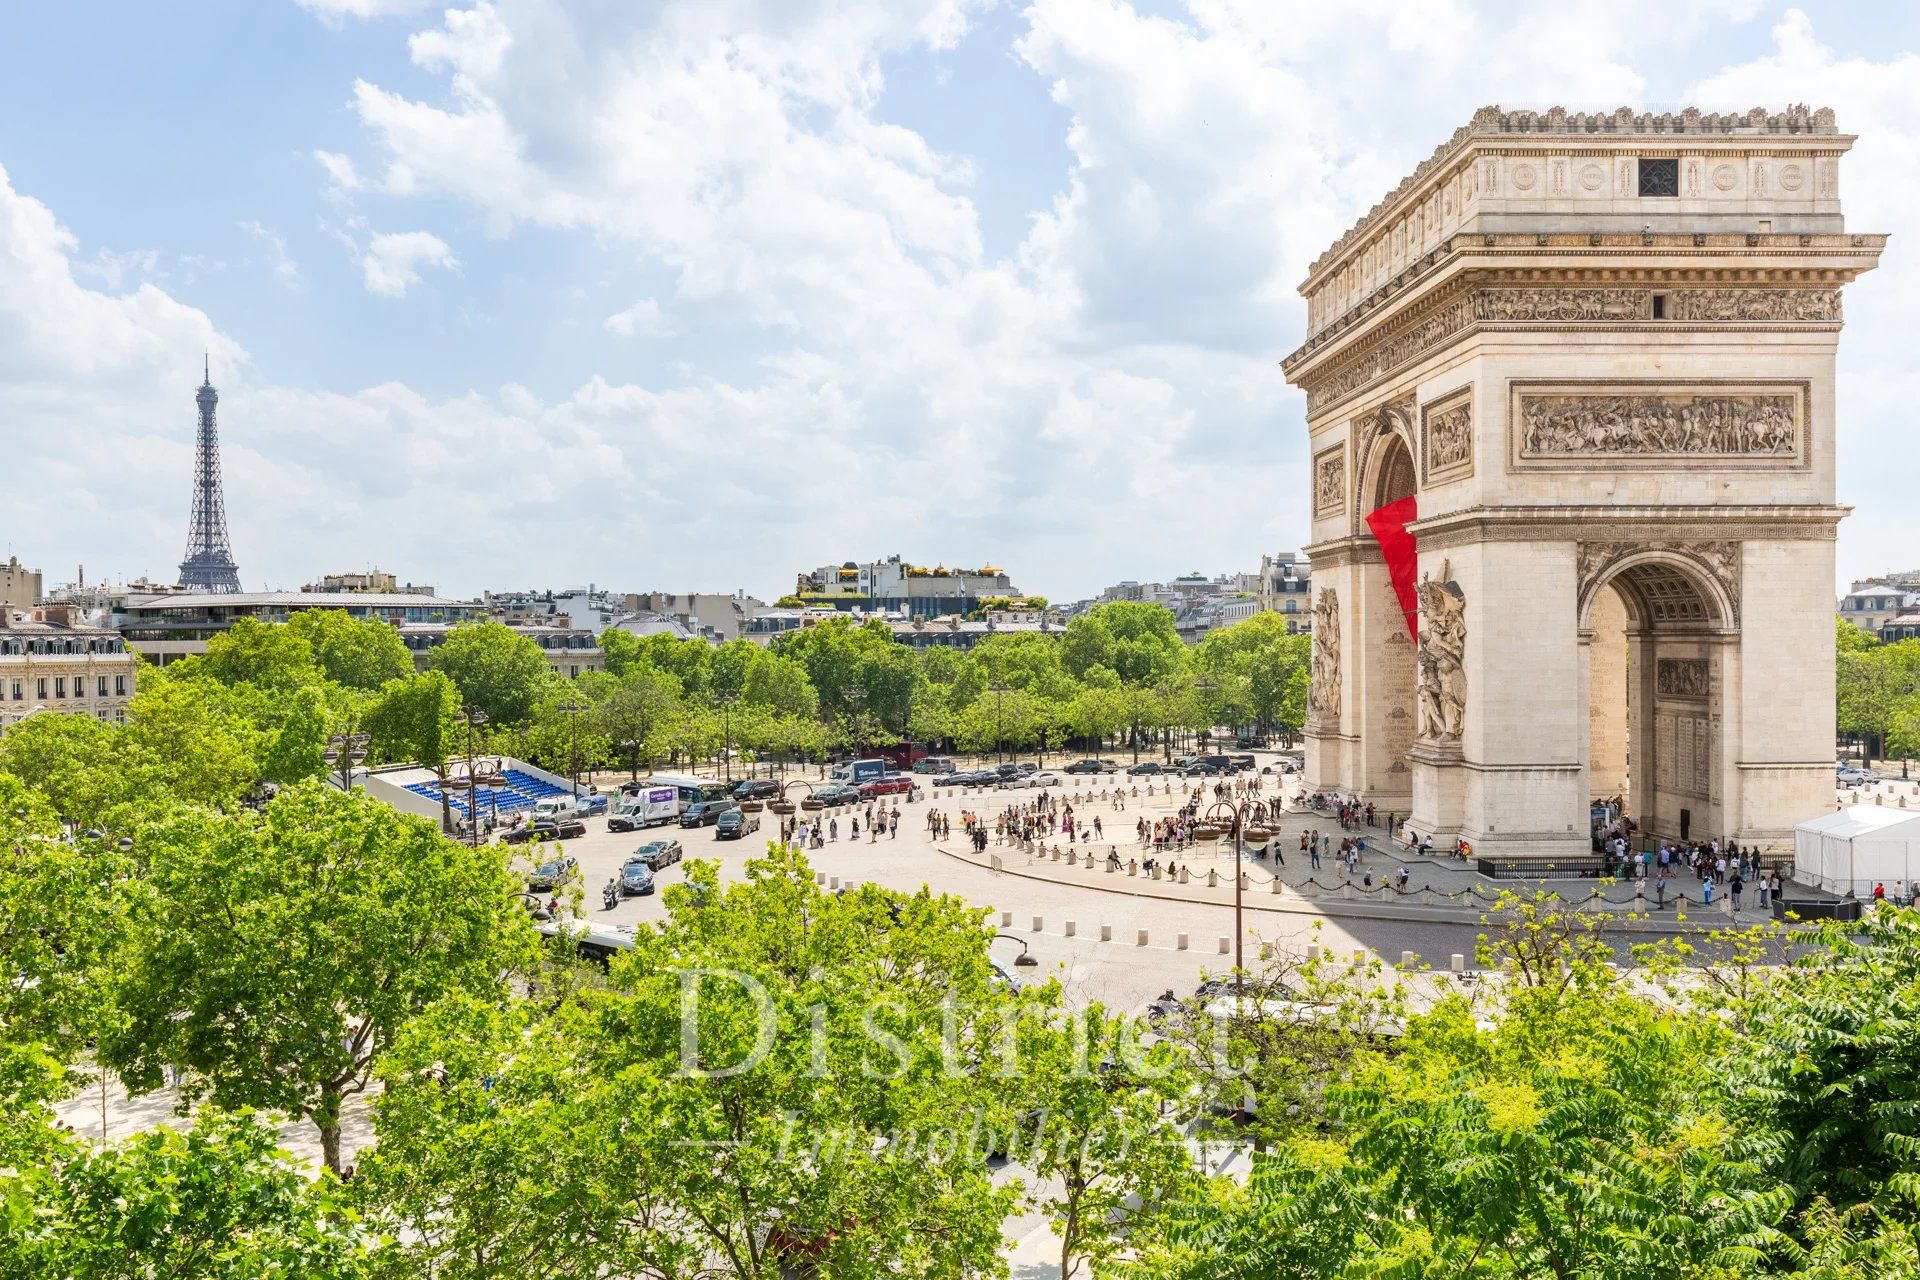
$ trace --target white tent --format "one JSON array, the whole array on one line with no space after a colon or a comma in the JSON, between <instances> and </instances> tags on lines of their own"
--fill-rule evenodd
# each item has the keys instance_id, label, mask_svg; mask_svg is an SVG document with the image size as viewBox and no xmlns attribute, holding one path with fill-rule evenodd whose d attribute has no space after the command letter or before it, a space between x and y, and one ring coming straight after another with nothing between
<instances>
[{"instance_id":1,"label":"white tent","mask_svg":"<svg viewBox=\"0 0 1920 1280\"><path fill-rule=\"evenodd\" d=\"M1884 884L1889 895L1894 894L1896 883L1904 881L1910 886L1920 871L1920 812L1872 804L1858 804L1797 825L1794 879L1837 894L1851 893L1863 900L1870 898L1875 882Z\"/></svg>"}]
</instances>

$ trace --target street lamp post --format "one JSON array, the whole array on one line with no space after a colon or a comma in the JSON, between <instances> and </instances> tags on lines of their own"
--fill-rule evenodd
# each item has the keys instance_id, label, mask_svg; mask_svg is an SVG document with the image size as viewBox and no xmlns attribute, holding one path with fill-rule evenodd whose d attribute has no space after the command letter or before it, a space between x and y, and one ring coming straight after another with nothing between
<instances>
[{"instance_id":1,"label":"street lamp post","mask_svg":"<svg viewBox=\"0 0 1920 1280\"><path fill-rule=\"evenodd\" d=\"M568 714L570 719L569 752L569 776L573 794L577 798L579 794L577 740L579 714L587 708L576 700L569 700L560 709Z\"/></svg>"},{"instance_id":2,"label":"street lamp post","mask_svg":"<svg viewBox=\"0 0 1920 1280\"><path fill-rule=\"evenodd\" d=\"M353 767L365 759L370 736L366 733L352 730L330 734L323 758L326 762L339 767L339 787L344 792L351 792Z\"/></svg>"},{"instance_id":3,"label":"street lamp post","mask_svg":"<svg viewBox=\"0 0 1920 1280\"><path fill-rule=\"evenodd\" d=\"M485 713L474 707L463 705L458 714L467 726L467 771L469 842L471 847L477 847L478 840L477 787L475 780L475 729L489 719ZM490 787L490 798L494 808L494 817L497 825L497 791Z\"/></svg>"},{"instance_id":4,"label":"street lamp post","mask_svg":"<svg viewBox=\"0 0 1920 1280\"><path fill-rule=\"evenodd\" d=\"M1276 831L1264 823L1266 810L1264 804L1252 801L1219 800L1207 808L1194 832L1196 838L1209 841L1230 835L1233 843L1234 860L1235 998L1244 994L1245 966L1244 962L1243 871L1245 843L1250 836L1258 844L1272 844ZM1284 858L1274 845L1276 864L1284 866ZM1216 821L1216 814L1224 818L1224 825Z\"/></svg>"}]
</instances>

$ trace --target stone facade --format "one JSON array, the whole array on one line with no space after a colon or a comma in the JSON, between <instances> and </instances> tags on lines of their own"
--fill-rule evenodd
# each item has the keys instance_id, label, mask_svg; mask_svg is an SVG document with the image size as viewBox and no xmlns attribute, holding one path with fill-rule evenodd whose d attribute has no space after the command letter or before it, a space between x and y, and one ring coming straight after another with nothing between
<instances>
[{"instance_id":1,"label":"stone facade","mask_svg":"<svg viewBox=\"0 0 1920 1280\"><path fill-rule=\"evenodd\" d=\"M1826 111L1590 115L1483 110L1319 260L1304 285L1310 333L1283 369L1308 394L1317 664L1308 740L1308 785L1364 795L1444 845L1464 837L1483 855L1546 859L1587 853L1589 801L1619 797L1645 835L1731 836L1777 850L1790 846L1794 823L1831 808L1833 535L1836 525L1834 367L1844 285L1876 264L1886 237L1848 232L1839 209L1839 162L1852 143ZM1366 515L1407 492L1417 497L1418 625L1412 638Z\"/></svg>"},{"instance_id":2,"label":"stone facade","mask_svg":"<svg viewBox=\"0 0 1920 1280\"><path fill-rule=\"evenodd\" d=\"M117 722L123 721L135 690L139 662L113 630L85 624L71 605L47 605L32 609L0 607L0 727L42 712L83 714Z\"/></svg>"}]
</instances>

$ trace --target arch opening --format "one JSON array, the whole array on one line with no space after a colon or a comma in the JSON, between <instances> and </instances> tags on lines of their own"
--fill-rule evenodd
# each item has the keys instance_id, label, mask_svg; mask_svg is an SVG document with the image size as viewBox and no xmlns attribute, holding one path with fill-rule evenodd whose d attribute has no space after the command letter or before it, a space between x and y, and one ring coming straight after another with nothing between
<instances>
[{"instance_id":1,"label":"arch opening","mask_svg":"<svg viewBox=\"0 0 1920 1280\"><path fill-rule=\"evenodd\" d=\"M1621 834L1635 851L1664 840L1703 839L1722 832L1726 787L1719 775L1724 757L1721 740L1724 637L1730 624L1728 601L1707 573L1669 553L1650 551L1626 557L1588 588L1580 619L1588 709L1584 768L1595 849Z\"/></svg>"}]
</instances>

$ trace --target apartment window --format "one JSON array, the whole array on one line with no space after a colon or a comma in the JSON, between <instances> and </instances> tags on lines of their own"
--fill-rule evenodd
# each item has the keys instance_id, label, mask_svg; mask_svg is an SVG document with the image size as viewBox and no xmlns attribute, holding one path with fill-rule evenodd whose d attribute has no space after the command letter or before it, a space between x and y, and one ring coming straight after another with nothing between
<instances>
[{"instance_id":1,"label":"apartment window","mask_svg":"<svg viewBox=\"0 0 1920 1280\"><path fill-rule=\"evenodd\" d=\"M12 699L17 702L24 700L23 685L23 681L19 679L14 679L11 683L11 689Z\"/></svg>"},{"instance_id":2,"label":"apartment window","mask_svg":"<svg viewBox=\"0 0 1920 1280\"><path fill-rule=\"evenodd\" d=\"M125 696L126 692L126 677L123 675L115 677L115 696Z\"/></svg>"},{"instance_id":3,"label":"apartment window","mask_svg":"<svg viewBox=\"0 0 1920 1280\"><path fill-rule=\"evenodd\" d=\"M1674 158L1657 159L1644 157L1639 160L1638 171L1638 194L1643 197L1678 197L1678 160Z\"/></svg>"},{"instance_id":4,"label":"apartment window","mask_svg":"<svg viewBox=\"0 0 1920 1280\"><path fill-rule=\"evenodd\" d=\"M108 681L106 676L99 676L97 682L97 695L100 697L106 697L108 693Z\"/></svg>"},{"instance_id":5,"label":"apartment window","mask_svg":"<svg viewBox=\"0 0 1920 1280\"><path fill-rule=\"evenodd\" d=\"M58 699L66 697L66 681L64 677L56 677L54 682L55 688L54 697Z\"/></svg>"}]
</instances>

